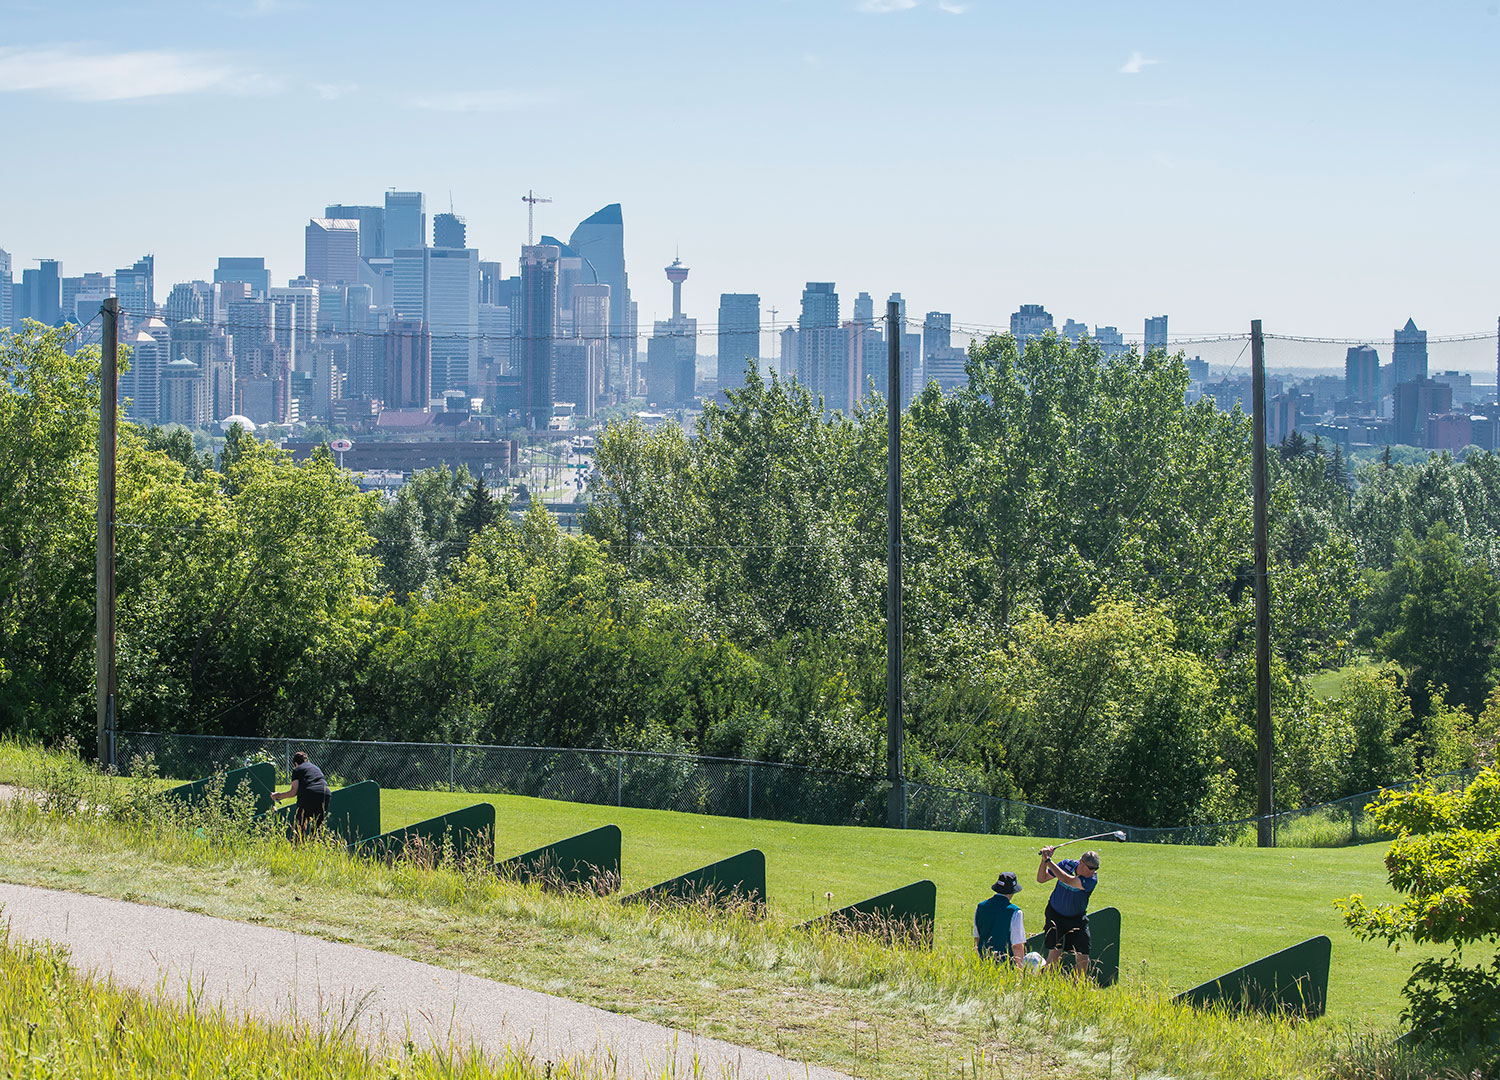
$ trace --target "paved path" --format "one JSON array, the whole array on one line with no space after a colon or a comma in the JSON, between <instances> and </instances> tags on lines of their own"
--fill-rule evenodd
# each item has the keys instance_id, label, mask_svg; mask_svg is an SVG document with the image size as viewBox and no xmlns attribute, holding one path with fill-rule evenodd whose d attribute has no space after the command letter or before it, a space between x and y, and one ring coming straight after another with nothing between
<instances>
[{"instance_id":1,"label":"paved path","mask_svg":"<svg viewBox=\"0 0 1500 1080\"><path fill-rule=\"evenodd\" d=\"M278 1021L294 1012L305 1020L341 1027L348 1023L364 1038L404 1040L409 1030L417 1042L480 1046L495 1055L514 1045L524 1046L538 1061L589 1058L607 1075L612 1060L623 1077L692 1077L695 1057L705 1078L844 1080L842 1074L598 1009L568 1000L384 953L266 927L163 908L34 887L0 884L0 907L14 937L49 940L68 947L76 968L112 975L117 983L151 994L162 990L182 1000L191 986L200 991L200 1001Z\"/></svg>"}]
</instances>

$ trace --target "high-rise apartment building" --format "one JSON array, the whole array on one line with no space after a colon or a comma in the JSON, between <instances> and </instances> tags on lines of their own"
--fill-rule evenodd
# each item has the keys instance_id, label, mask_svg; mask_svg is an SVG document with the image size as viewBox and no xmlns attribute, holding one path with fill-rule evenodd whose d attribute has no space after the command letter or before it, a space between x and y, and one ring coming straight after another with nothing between
<instances>
[{"instance_id":1,"label":"high-rise apartment building","mask_svg":"<svg viewBox=\"0 0 1500 1080\"><path fill-rule=\"evenodd\" d=\"M870 293L861 291L853 302L852 322L862 327L873 325L875 321L874 301Z\"/></svg>"},{"instance_id":2,"label":"high-rise apartment building","mask_svg":"<svg viewBox=\"0 0 1500 1080\"><path fill-rule=\"evenodd\" d=\"M1376 349L1368 345L1349 347L1346 354L1345 383L1345 393L1352 402L1370 404L1379 401L1380 360Z\"/></svg>"},{"instance_id":3,"label":"high-rise apartment building","mask_svg":"<svg viewBox=\"0 0 1500 1080\"><path fill-rule=\"evenodd\" d=\"M1143 344L1143 352L1148 353L1154 349L1166 349L1168 345L1168 316L1163 315L1154 317L1146 317Z\"/></svg>"},{"instance_id":4,"label":"high-rise apartment building","mask_svg":"<svg viewBox=\"0 0 1500 1080\"><path fill-rule=\"evenodd\" d=\"M127 339L132 351L129 368L121 375L118 386L118 395L123 400L128 399L125 409L126 416L140 423L160 423L160 387L161 373L170 361L170 331L160 319L141 320L140 328Z\"/></svg>"},{"instance_id":5,"label":"high-rise apartment building","mask_svg":"<svg viewBox=\"0 0 1500 1080\"><path fill-rule=\"evenodd\" d=\"M759 294L725 293L721 295L718 315L717 362L717 383L720 396L728 391L743 388L747 371L750 366L760 369L760 299Z\"/></svg>"},{"instance_id":6,"label":"high-rise apartment building","mask_svg":"<svg viewBox=\"0 0 1500 1080\"><path fill-rule=\"evenodd\" d=\"M839 298L833 282L807 282L801 297L801 310L798 322L798 330L806 330L820 328L836 328L839 324Z\"/></svg>"},{"instance_id":7,"label":"high-rise apartment building","mask_svg":"<svg viewBox=\"0 0 1500 1080\"><path fill-rule=\"evenodd\" d=\"M610 285L611 308L610 343L611 360L622 370L630 372L629 381L633 383L636 358L636 311L629 287L623 247L623 218L620 204L614 203L604 207L579 224L572 232L568 244L588 272L580 279L585 282Z\"/></svg>"},{"instance_id":8,"label":"high-rise apartment building","mask_svg":"<svg viewBox=\"0 0 1500 1080\"><path fill-rule=\"evenodd\" d=\"M13 300L12 267L12 259L9 253L0 248L0 331L10 328L14 321Z\"/></svg>"},{"instance_id":9,"label":"high-rise apartment building","mask_svg":"<svg viewBox=\"0 0 1500 1080\"><path fill-rule=\"evenodd\" d=\"M360 225L357 219L312 218L305 229L305 277L328 286L345 286L359 283L359 259Z\"/></svg>"},{"instance_id":10,"label":"high-rise apartment building","mask_svg":"<svg viewBox=\"0 0 1500 1080\"><path fill-rule=\"evenodd\" d=\"M270 275L263 257L220 257L212 279L215 284L242 282L249 286L251 296L257 298L266 298L270 288Z\"/></svg>"},{"instance_id":11,"label":"high-rise apartment building","mask_svg":"<svg viewBox=\"0 0 1500 1080\"><path fill-rule=\"evenodd\" d=\"M156 421L163 424L174 423L194 428L205 426L209 420L209 386L205 371L190 359L183 357L172 361L161 368L159 375L159 401Z\"/></svg>"},{"instance_id":12,"label":"high-rise apartment building","mask_svg":"<svg viewBox=\"0 0 1500 1080\"><path fill-rule=\"evenodd\" d=\"M1016 342L1018 350L1023 351L1030 340L1043 337L1046 333L1054 331L1053 317L1039 304L1025 304L1010 316L1010 331Z\"/></svg>"},{"instance_id":13,"label":"high-rise apartment building","mask_svg":"<svg viewBox=\"0 0 1500 1080\"><path fill-rule=\"evenodd\" d=\"M585 343L588 351L589 376L592 388L590 396L595 404L621 388L613 386L609 378L609 334L611 302L609 285L601 284L575 284L573 291L574 332L577 338ZM593 416L594 405L584 414Z\"/></svg>"},{"instance_id":14,"label":"high-rise apartment building","mask_svg":"<svg viewBox=\"0 0 1500 1080\"><path fill-rule=\"evenodd\" d=\"M466 224L464 219L451 212L443 212L433 216L433 246L443 248L466 248Z\"/></svg>"},{"instance_id":15,"label":"high-rise apartment building","mask_svg":"<svg viewBox=\"0 0 1500 1080\"><path fill-rule=\"evenodd\" d=\"M210 286L207 292L208 304L205 304L205 292L198 287L206 283L198 282L184 282L174 284L168 295L165 306L166 321L170 327L191 319L204 320L211 315L212 291Z\"/></svg>"},{"instance_id":16,"label":"high-rise apartment building","mask_svg":"<svg viewBox=\"0 0 1500 1080\"><path fill-rule=\"evenodd\" d=\"M796 338L796 378L814 395L820 397L826 411L850 411L858 393L851 364L849 334L840 327L839 298L833 282L807 282L802 295Z\"/></svg>"},{"instance_id":17,"label":"high-rise apartment building","mask_svg":"<svg viewBox=\"0 0 1500 1080\"><path fill-rule=\"evenodd\" d=\"M426 247L427 217L425 209L425 195L420 192L402 192L391 190L385 194L385 256L394 257L399 250Z\"/></svg>"},{"instance_id":18,"label":"high-rise apartment building","mask_svg":"<svg viewBox=\"0 0 1500 1080\"><path fill-rule=\"evenodd\" d=\"M61 317L61 263L55 260L40 260L37 268L28 268L22 271L20 294L17 305L17 322L28 317L49 327L57 324Z\"/></svg>"},{"instance_id":19,"label":"high-rise apartment building","mask_svg":"<svg viewBox=\"0 0 1500 1080\"><path fill-rule=\"evenodd\" d=\"M537 430L546 429L553 411L552 353L555 331L558 248L550 245L523 246L521 251L520 316L519 320L521 400L523 413L529 426Z\"/></svg>"},{"instance_id":20,"label":"high-rise apartment building","mask_svg":"<svg viewBox=\"0 0 1500 1080\"><path fill-rule=\"evenodd\" d=\"M291 358L293 368L306 368L311 364L319 320L320 288L316 281L305 278L295 279L285 287L274 287L269 290L269 300L276 308L276 331L278 344Z\"/></svg>"},{"instance_id":21,"label":"high-rise apartment building","mask_svg":"<svg viewBox=\"0 0 1500 1080\"><path fill-rule=\"evenodd\" d=\"M1416 326L1410 317L1404 327L1395 331L1392 356L1394 368L1394 380L1397 385L1427 379L1428 372L1427 334Z\"/></svg>"},{"instance_id":22,"label":"high-rise apartment building","mask_svg":"<svg viewBox=\"0 0 1500 1080\"><path fill-rule=\"evenodd\" d=\"M1087 324L1078 322L1069 317L1065 322L1061 332L1062 336L1075 346L1079 344L1084 336L1088 334Z\"/></svg>"},{"instance_id":23,"label":"high-rise apartment building","mask_svg":"<svg viewBox=\"0 0 1500 1080\"><path fill-rule=\"evenodd\" d=\"M419 319L396 318L391 321L384 335L385 346L383 392L385 407L395 409L427 409L433 395L431 376L431 337L428 327Z\"/></svg>"},{"instance_id":24,"label":"high-rise apartment building","mask_svg":"<svg viewBox=\"0 0 1500 1080\"><path fill-rule=\"evenodd\" d=\"M1096 326L1093 337L1100 347L1106 359L1113 358L1125 354L1128 350L1121 332L1114 326Z\"/></svg>"},{"instance_id":25,"label":"high-rise apartment building","mask_svg":"<svg viewBox=\"0 0 1500 1080\"><path fill-rule=\"evenodd\" d=\"M385 257L387 252L385 240L385 208L380 206L335 204L325 207L324 217L329 219L358 221L359 226L358 256L366 260Z\"/></svg>"}]
</instances>

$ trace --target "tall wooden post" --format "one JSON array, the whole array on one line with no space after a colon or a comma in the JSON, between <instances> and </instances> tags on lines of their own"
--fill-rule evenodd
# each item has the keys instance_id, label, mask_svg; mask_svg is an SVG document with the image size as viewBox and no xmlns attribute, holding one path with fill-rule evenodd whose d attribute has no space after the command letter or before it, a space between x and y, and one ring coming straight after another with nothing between
<instances>
[{"instance_id":1,"label":"tall wooden post","mask_svg":"<svg viewBox=\"0 0 1500 1080\"><path fill-rule=\"evenodd\" d=\"M1258 846L1274 847L1273 737L1270 704L1270 597L1268 573L1268 548L1265 379L1264 348L1261 320L1253 320L1251 326L1253 401L1253 493L1254 576L1256 632L1257 833Z\"/></svg>"},{"instance_id":2,"label":"tall wooden post","mask_svg":"<svg viewBox=\"0 0 1500 1080\"><path fill-rule=\"evenodd\" d=\"M890 784L888 804L888 825L901 827L905 821L904 750L904 724L902 698L903 665L901 517L902 510L900 440L902 406L900 360L901 324L899 303L889 302L887 313L888 339L888 396L887 524L888 528L887 573L887 667L886 690L887 730L887 778Z\"/></svg>"},{"instance_id":3,"label":"tall wooden post","mask_svg":"<svg viewBox=\"0 0 1500 1080\"><path fill-rule=\"evenodd\" d=\"M117 298L109 297L102 304L102 339L100 373L100 421L99 425L96 572L96 648L98 761L101 767L114 767L115 761L116 683L115 648L115 548L117 357L119 304Z\"/></svg>"}]
</instances>

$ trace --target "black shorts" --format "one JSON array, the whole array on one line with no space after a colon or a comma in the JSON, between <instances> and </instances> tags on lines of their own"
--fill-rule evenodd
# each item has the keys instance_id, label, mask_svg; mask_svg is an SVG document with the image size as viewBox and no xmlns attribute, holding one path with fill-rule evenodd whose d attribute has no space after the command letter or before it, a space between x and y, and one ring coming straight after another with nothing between
<instances>
[{"instance_id":1,"label":"black shorts","mask_svg":"<svg viewBox=\"0 0 1500 1080\"><path fill-rule=\"evenodd\" d=\"M1091 953L1087 914L1069 916L1058 913L1049 902L1045 914L1045 948L1079 952L1086 955Z\"/></svg>"},{"instance_id":2,"label":"black shorts","mask_svg":"<svg viewBox=\"0 0 1500 1080\"><path fill-rule=\"evenodd\" d=\"M306 796L299 796L296 803L295 826L300 832L319 827L323 824L330 803L330 793L325 791L320 793L311 793Z\"/></svg>"}]
</instances>

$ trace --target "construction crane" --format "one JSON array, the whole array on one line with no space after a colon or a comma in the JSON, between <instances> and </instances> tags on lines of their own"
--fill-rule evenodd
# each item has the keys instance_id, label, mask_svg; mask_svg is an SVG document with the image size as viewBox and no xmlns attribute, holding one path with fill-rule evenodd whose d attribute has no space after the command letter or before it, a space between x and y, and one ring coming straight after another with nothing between
<instances>
[{"instance_id":1,"label":"construction crane","mask_svg":"<svg viewBox=\"0 0 1500 1080\"><path fill-rule=\"evenodd\" d=\"M528 246L534 246L534 206L539 203L551 203L553 199L537 196L529 189L527 194L521 197L522 201L528 204Z\"/></svg>"}]
</instances>

